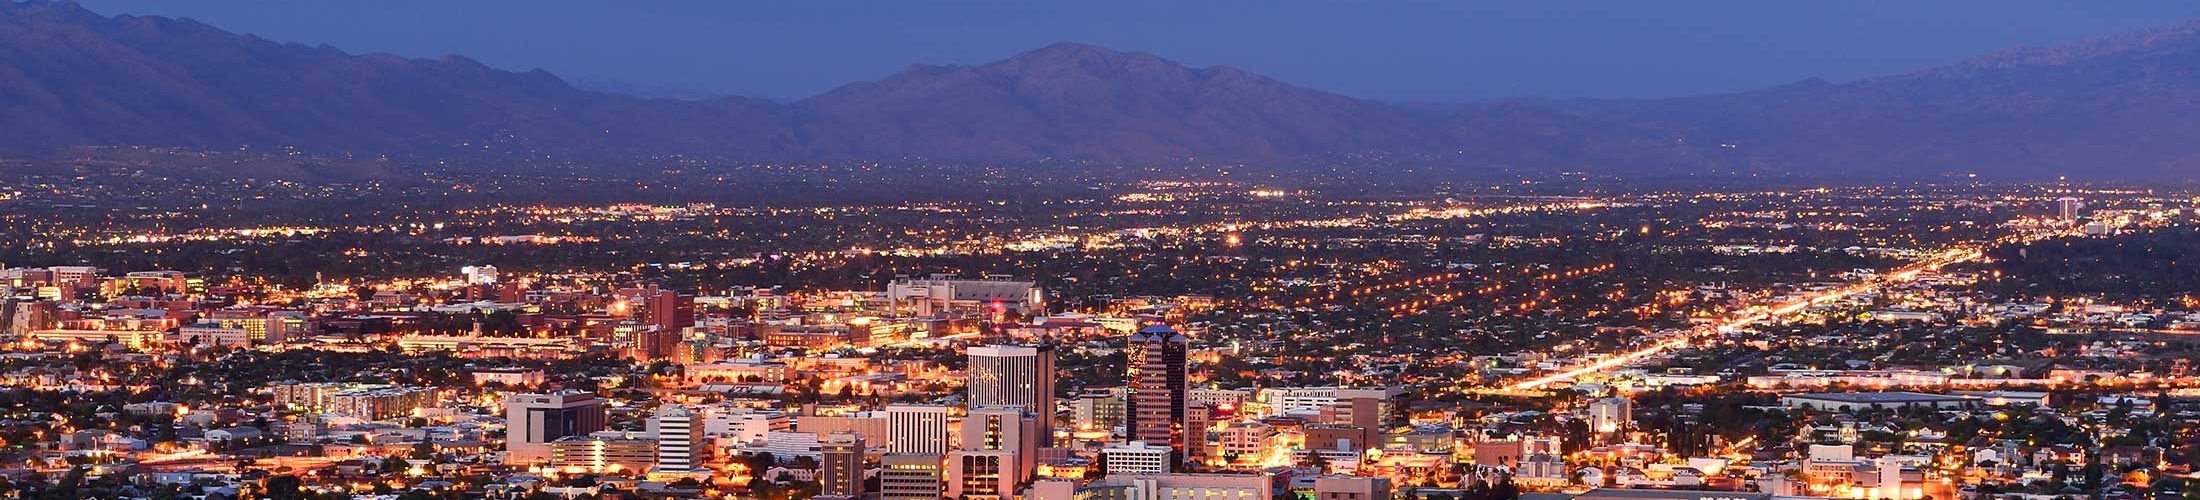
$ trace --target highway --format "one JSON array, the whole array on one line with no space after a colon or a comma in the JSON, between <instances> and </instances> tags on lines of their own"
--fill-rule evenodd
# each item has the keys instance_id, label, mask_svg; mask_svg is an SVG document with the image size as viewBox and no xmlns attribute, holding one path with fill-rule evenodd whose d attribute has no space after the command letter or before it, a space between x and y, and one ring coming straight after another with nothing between
<instances>
[{"instance_id":1,"label":"highway","mask_svg":"<svg viewBox=\"0 0 2200 500\"><path fill-rule=\"evenodd\" d=\"M1532 390L1629 365L1664 352L1690 346L1700 339L1721 333L1745 328L1783 318L1806 309L1813 305L1837 300L1888 286L1913 281L1925 272L1939 269L1948 265L1976 260L1983 256L1982 248L1966 246L1944 250L1918 262L1810 295L1780 303L1762 303L1750 305L1729 313L1733 319L1712 327L1700 327L1686 335L1664 340L1632 351L1608 355L1596 361L1560 372L1514 383L1509 390Z\"/></svg>"}]
</instances>

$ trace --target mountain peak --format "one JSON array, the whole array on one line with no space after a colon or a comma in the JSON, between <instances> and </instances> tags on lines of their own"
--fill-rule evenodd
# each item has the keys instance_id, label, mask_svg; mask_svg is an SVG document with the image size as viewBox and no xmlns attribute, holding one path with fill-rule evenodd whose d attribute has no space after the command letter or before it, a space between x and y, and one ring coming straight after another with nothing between
<instances>
[{"instance_id":1,"label":"mountain peak","mask_svg":"<svg viewBox=\"0 0 2200 500\"><path fill-rule=\"evenodd\" d=\"M1024 52L1010 58L1012 60L1016 59L1031 58L1051 59L1085 57L1120 57L1129 53L1097 45L1076 42L1062 41Z\"/></svg>"},{"instance_id":2,"label":"mountain peak","mask_svg":"<svg viewBox=\"0 0 2200 500\"><path fill-rule=\"evenodd\" d=\"M102 17L71 0L26 0L22 1L12 0L0 0L0 13L9 13L11 18L26 15L52 15L65 16L64 19L85 19Z\"/></svg>"},{"instance_id":3,"label":"mountain peak","mask_svg":"<svg viewBox=\"0 0 2200 500\"><path fill-rule=\"evenodd\" d=\"M1024 71L1077 68L1093 73L1111 73L1128 70L1144 72L1187 69L1181 65L1151 54L1140 52L1120 51L1100 46L1073 42L1060 42L1022 53L984 67L1003 69L1019 69Z\"/></svg>"}]
</instances>

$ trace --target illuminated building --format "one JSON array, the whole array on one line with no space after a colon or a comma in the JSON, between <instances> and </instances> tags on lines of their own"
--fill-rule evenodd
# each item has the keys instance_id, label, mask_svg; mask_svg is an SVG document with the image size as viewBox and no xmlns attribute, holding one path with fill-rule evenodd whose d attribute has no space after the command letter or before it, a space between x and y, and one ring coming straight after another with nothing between
<instances>
[{"instance_id":1,"label":"illuminated building","mask_svg":"<svg viewBox=\"0 0 2200 500\"><path fill-rule=\"evenodd\" d=\"M665 471L682 472L701 468L704 426L699 414L681 405L669 404L660 407L648 422L648 427L658 444L656 462L657 468Z\"/></svg>"},{"instance_id":2,"label":"illuminated building","mask_svg":"<svg viewBox=\"0 0 2200 500\"><path fill-rule=\"evenodd\" d=\"M1113 388L1108 390L1087 391L1070 402L1071 424L1080 431L1112 429L1123 424L1127 412L1124 388Z\"/></svg>"},{"instance_id":3,"label":"illuminated building","mask_svg":"<svg viewBox=\"0 0 2200 500\"><path fill-rule=\"evenodd\" d=\"M427 388L380 386L361 386L349 388L327 395L322 406L329 415L357 418L364 420L380 420L409 415L419 409L435 406L437 402L436 391Z\"/></svg>"},{"instance_id":4,"label":"illuminated building","mask_svg":"<svg viewBox=\"0 0 2200 500\"><path fill-rule=\"evenodd\" d=\"M25 338L45 343L54 344L75 343L88 346L113 341L128 348L140 350L161 345L165 339L163 332L147 331L74 330L53 329L31 330Z\"/></svg>"},{"instance_id":5,"label":"illuminated building","mask_svg":"<svg viewBox=\"0 0 2200 500\"><path fill-rule=\"evenodd\" d=\"M929 279L897 279L889 284L886 291L890 311L918 316L930 316L944 312L1011 313L1029 316L1044 314L1044 294L1035 282L992 279L977 280L934 277Z\"/></svg>"},{"instance_id":6,"label":"illuminated building","mask_svg":"<svg viewBox=\"0 0 2200 500\"><path fill-rule=\"evenodd\" d=\"M1055 353L1052 346L974 346L967 350L969 362L967 392L969 404L974 407L1010 405L1020 407L1036 416L1038 436L1042 446L1051 445L1056 407L1055 384L1056 380Z\"/></svg>"},{"instance_id":7,"label":"illuminated building","mask_svg":"<svg viewBox=\"0 0 2200 500\"><path fill-rule=\"evenodd\" d=\"M1250 399L1251 393L1245 390L1231 389L1192 389L1188 391L1186 399L1189 406L1205 406L1217 408L1234 408L1242 406Z\"/></svg>"},{"instance_id":8,"label":"illuminated building","mask_svg":"<svg viewBox=\"0 0 2200 500\"><path fill-rule=\"evenodd\" d=\"M1630 428L1632 415L1632 401L1624 397L1611 397L1596 400L1589 405L1591 431L1600 434L1612 434L1622 432Z\"/></svg>"},{"instance_id":9,"label":"illuminated building","mask_svg":"<svg viewBox=\"0 0 2200 500\"><path fill-rule=\"evenodd\" d=\"M11 298L0 301L0 326L9 337L28 335L36 331L53 329L56 322L54 318L57 304L51 301L27 300L18 301Z\"/></svg>"},{"instance_id":10,"label":"illuminated building","mask_svg":"<svg viewBox=\"0 0 2200 500\"><path fill-rule=\"evenodd\" d=\"M1551 436L1533 436L1522 439L1521 457L1514 467L1514 480L1525 486L1552 487L1564 486L1570 481L1564 459L1565 455L1560 438Z\"/></svg>"},{"instance_id":11,"label":"illuminated building","mask_svg":"<svg viewBox=\"0 0 2200 500\"><path fill-rule=\"evenodd\" d=\"M1108 475L1123 474L1160 474L1172 472L1170 457L1173 451L1167 447L1155 446L1142 441L1134 441L1127 443L1109 445L1101 450L1102 468Z\"/></svg>"},{"instance_id":12,"label":"illuminated building","mask_svg":"<svg viewBox=\"0 0 2200 500\"><path fill-rule=\"evenodd\" d=\"M1185 419L1188 369L1186 357L1189 339L1164 324L1148 327L1129 337L1126 379L1127 383L1125 429L1128 439L1166 446L1177 451L1177 458L1182 459L1185 445L1183 430L1180 425Z\"/></svg>"},{"instance_id":13,"label":"illuminated building","mask_svg":"<svg viewBox=\"0 0 2200 500\"><path fill-rule=\"evenodd\" d=\"M1403 409L1396 401L1403 393L1402 389L1394 388L1308 387L1276 387L1261 389L1255 393L1253 402L1265 409L1264 416L1318 414L1325 410L1334 408L1341 404L1362 400L1375 402L1373 411L1364 416L1374 418L1370 423L1402 420ZM1349 423L1358 419L1346 419Z\"/></svg>"},{"instance_id":14,"label":"illuminated building","mask_svg":"<svg viewBox=\"0 0 2200 500\"><path fill-rule=\"evenodd\" d=\"M634 474L646 471L654 466L658 451L656 441L639 434L608 431L591 433L583 436L568 436L553 440L545 445L546 465L552 469L573 473L612 474Z\"/></svg>"},{"instance_id":15,"label":"illuminated building","mask_svg":"<svg viewBox=\"0 0 2200 500\"><path fill-rule=\"evenodd\" d=\"M886 407L889 440L887 448L889 453L906 454L944 454L948 449L948 421L952 407L925 405L894 404Z\"/></svg>"},{"instance_id":16,"label":"illuminated building","mask_svg":"<svg viewBox=\"0 0 2200 500\"><path fill-rule=\"evenodd\" d=\"M1948 385L1953 376L1945 373L1915 370L1790 370L1776 371L1772 375L1752 376L1745 378L1746 384L1753 388L1817 388L1839 386L1870 388L1905 387L1936 387Z\"/></svg>"},{"instance_id":17,"label":"illuminated building","mask_svg":"<svg viewBox=\"0 0 2200 500\"><path fill-rule=\"evenodd\" d=\"M216 323L202 322L182 327L177 334L182 344L218 347L248 348L256 343L254 332L238 326L225 326Z\"/></svg>"},{"instance_id":18,"label":"illuminated building","mask_svg":"<svg viewBox=\"0 0 2200 500\"><path fill-rule=\"evenodd\" d=\"M686 375L697 380L729 382L754 382L777 383L786 381L793 377L795 371L790 365L774 362L742 359L721 362L689 365L685 368Z\"/></svg>"},{"instance_id":19,"label":"illuminated building","mask_svg":"<svg viewBox=\"0 0 2200 500\"><path fill-rule=\"evenodd\" d=\"M931 500L942 498L944 487L943 457L939 455L905 454L887 454L882 459L882 468L879 474L881 487L880 496L886 500Z\"/></svg>"},{"instance_id":20,"label":"illuminated building","mask_svg":"<svg viewBox=\"0 0 2200 500\"><path fill-rule=\"evenodd\" d=\"M1851 393L1809 393L1783 395L1781 401L1784 406L1795 409L1814 409L1824 411L1849 411L1868 409L1923 407L1938 409L1967 408L1980 406L1984 399L1976 396L1935 394L1912 392L1855 392Z\"/></svg>"},{"instance_id":21,"label":"illuminated building","mask_svg":"<svg viewBox=\"0 0 2200 500\"><path fill-rule=\"evenodd\" d=\"M817 433L823 435L846 432L858 434L866 443L887 443L890 439L887 419L882 412L861 412L855 415L844 416L832 415L806 415L794 417L794 428L807 432Z\"/></svg>"},{"instance_id":22,"label":"illuminated building","mask_svg":"<svg viewBox=\"0 0 2200 500\"><path fill-rule=\"evenodd\" d=\"M507 447L506 464L523 464L539 462L549 457L549 444L562 438L587 435L604 429L606 419L602 401L593 394L576 391L563 391L549 394L514 394L507 401L506 433ZM654 449L649 459L654 462Z\"/></svg>"},{"instance_id":23,"label":"illuminated building","mask_svg":"<svg viewBox=\"0 0 2200 500\"><path fill-rule=\"evenodd\" d=\"M496 284L500 278L498 270L494 265L483 265L479 266L461 266L461 271L466 283L473 285L487 285Z\"/></svg>"},{"instance_id":24,"label":"illuminated building","mask_svg":"<svg viewBox=\"0 0 2200 500\"><path fill-rule=\"evenodd\" d=\"M652 286L650 294L646 296L645 303L648 324L655 326L660 330L676 333L681 330L695 325L695 298L691 295L681 294L671 290L659 290Z\"/></svg>"},{"instance_id":25,"label":"illuminated building","mask_svg":"<svg viewBox=\"0 0 2200 500\"><path fill-rule=\"evenodd\" d=\"M476 385L485 385L491 383L497 383L507 387L531 387L542 384L545 380L545 374L541 369L523 368L493 368L472 371L470 375Z\"/></svg>"},{"instance_id":26,"label":"illuminated building","mask_svg":"<svg viewBox=\"0 0 2200 500\"><path fill-rule=\"evenodd\" d=\"M958 450L946 454L946 489L944 498L971 500L1002 500L1013 498L1021 471L1016 470L1018 460L1015 453L1010 451L968 451Z\"/></svg>"},{"instance_id":27,"label":"illuminated building","mask_svg":"<svg viewBox=\"0 0 2200 500\"><path fill-rule=\"evenodd\" d=\"M781 432L793 430L793 422L787 414L776 410L744 408L724 406L707 407L704 419L704 432L706 436L731 438L735 443L744 444L758 443L766 440L771 432Z\"/></svg>"},{"instance_id":28,"label":"illuminated building","mask_svg":"<svg viewBox=\"0 0 2200 500\"><path fill-rule=\"evenodd\" d=\"M395 340L399 348L409 353L442 351L451 352L461 356L501 356L555 358L567 357L575 348L575 339L567 337L538 338L534 337L492 337L472 335L404 335Z\"/></svg>"},{"instance_id":29,"label":"illuminated building","mask_svg":"<svg viewBox=\"0 0 2200 500\"><path fill-rule=\"evenodd\" d=\"M2066 221L2078 219L2084 206L2084 202L2078 198L2072 197L2064 197L2056 199L2057 217Z\"/></svg>"},{"instance_id":30,"label":"illuminated building","mask_svg":"<svg viewBox=\"0 0 2200 500\"><path fill-rule=\"evenodd\" d=\"M1257 457L1276 447L1278 435L1275 427L1258 421L1238 421L1228 423L1215 433L1219 438L1220 450L1224 456L1240 456L1248 459Z\"/></svg>"},{"instance_id":31,"label":"illuminated building","mask_svg":"<svg viewBox=\"0 0 2200 500\"><path fill-rule=\"evenodd\" d=\"M671 359L678 354L682 345L682 335L680 330L666 327L649 327L632 332L631 358L644 361L655 361Z\"/></svg>"},{"instance_id":32,"label":"illuminated building","mask_svg":"<svg viewBox=\"0 0 2200 500\"><path fill-rule=\"evenodd\" d=\"M820 493L814 498L825 499L854 499L864 496L864 459L865 449L864 440L855 433L831 433L821 443Z\"/></svg>"},{"instance_id":33,"label":"illuminated building","mask_svg":"<svg viewBox=\"0 0 2200 500\"><path fill-rule=\"evenodd\" d=\"M271 344L285 342L293 330L302 331L306 329L306 322L303 314L287 311L276 311L263 307L221 309L213 312L198 326L210 324L223 329L241 329L245 331L245 343L210 343L206 345L244 345Z\"/></svg>"},{"instance_id":34,"label":"illuminated building","mask_svg":"<svg viewBox=\"0 0 2200 500\"><path fill-rule=\"evenodd\" d=\"M961 423L961 451L1007 451L1015 454L1015 478L1017 482L1027 481L1035 469L1038 451L1042 439L1036 418L1019 406L986 406L971 408Z\"/></svg>"}]
</instances>

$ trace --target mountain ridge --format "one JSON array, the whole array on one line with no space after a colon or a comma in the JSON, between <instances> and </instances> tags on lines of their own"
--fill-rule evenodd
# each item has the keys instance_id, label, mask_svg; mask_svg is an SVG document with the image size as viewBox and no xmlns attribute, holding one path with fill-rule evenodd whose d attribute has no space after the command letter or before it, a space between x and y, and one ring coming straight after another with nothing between
<instances>
[{"instance_id":1,"label":"mountain ridge","mask_svg":"<svg viewBox=\"0 0 2200 500\"><path fill-rule=\"evenodd\" d=\"M904 161L1018 163L1076 162L1141 163L1192 161L1312 166L1338 163L1440 167L1462 171L1557 170L1659 175L1769 175L1928 176L1972 172L2004 177L2044 177L2067 173L2128 178L2200 176L2200 119L2200 21L2060 45L2006 50L1944 66L1841 83L1812 79L1753 91L1662 99L1518 101L1405 106L1308 89L1231 66L1188 67L1153 54L1062 41L985 64L911 65L899 73L784 103L754 98L656 99L585 90L545 70L507 71L457 55L426 59L271 41L191 20L151 16L101 16L70 2L0 0L0 122L22 132L0 136L0 152L24 154L87 146L143 146L216 150L256 147L367 155L433 156L480 152L573 158L624 158L675 155L731 161Z\"/></svg>"}]
</instances>

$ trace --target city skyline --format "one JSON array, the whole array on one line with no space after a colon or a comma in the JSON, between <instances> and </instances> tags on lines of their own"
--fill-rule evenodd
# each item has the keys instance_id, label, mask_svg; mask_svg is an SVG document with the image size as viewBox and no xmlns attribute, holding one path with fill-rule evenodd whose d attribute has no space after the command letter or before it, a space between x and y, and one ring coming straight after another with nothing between
<instances>
[{"instance_id":1,"label":"city skyline","mask_svg":"<svg viewBox=\"0 0 2200 500\"><path fill-rule=\"evenodd\" d=\"M2200 4L1961 0L1943 3L1205 2L545 2L0 0L0 235L0 498L249 500L2180 500L2200 492L2200 98ZM648 87L701 81L803 93L790 101Z\"/></svg>"}]
</instances>

